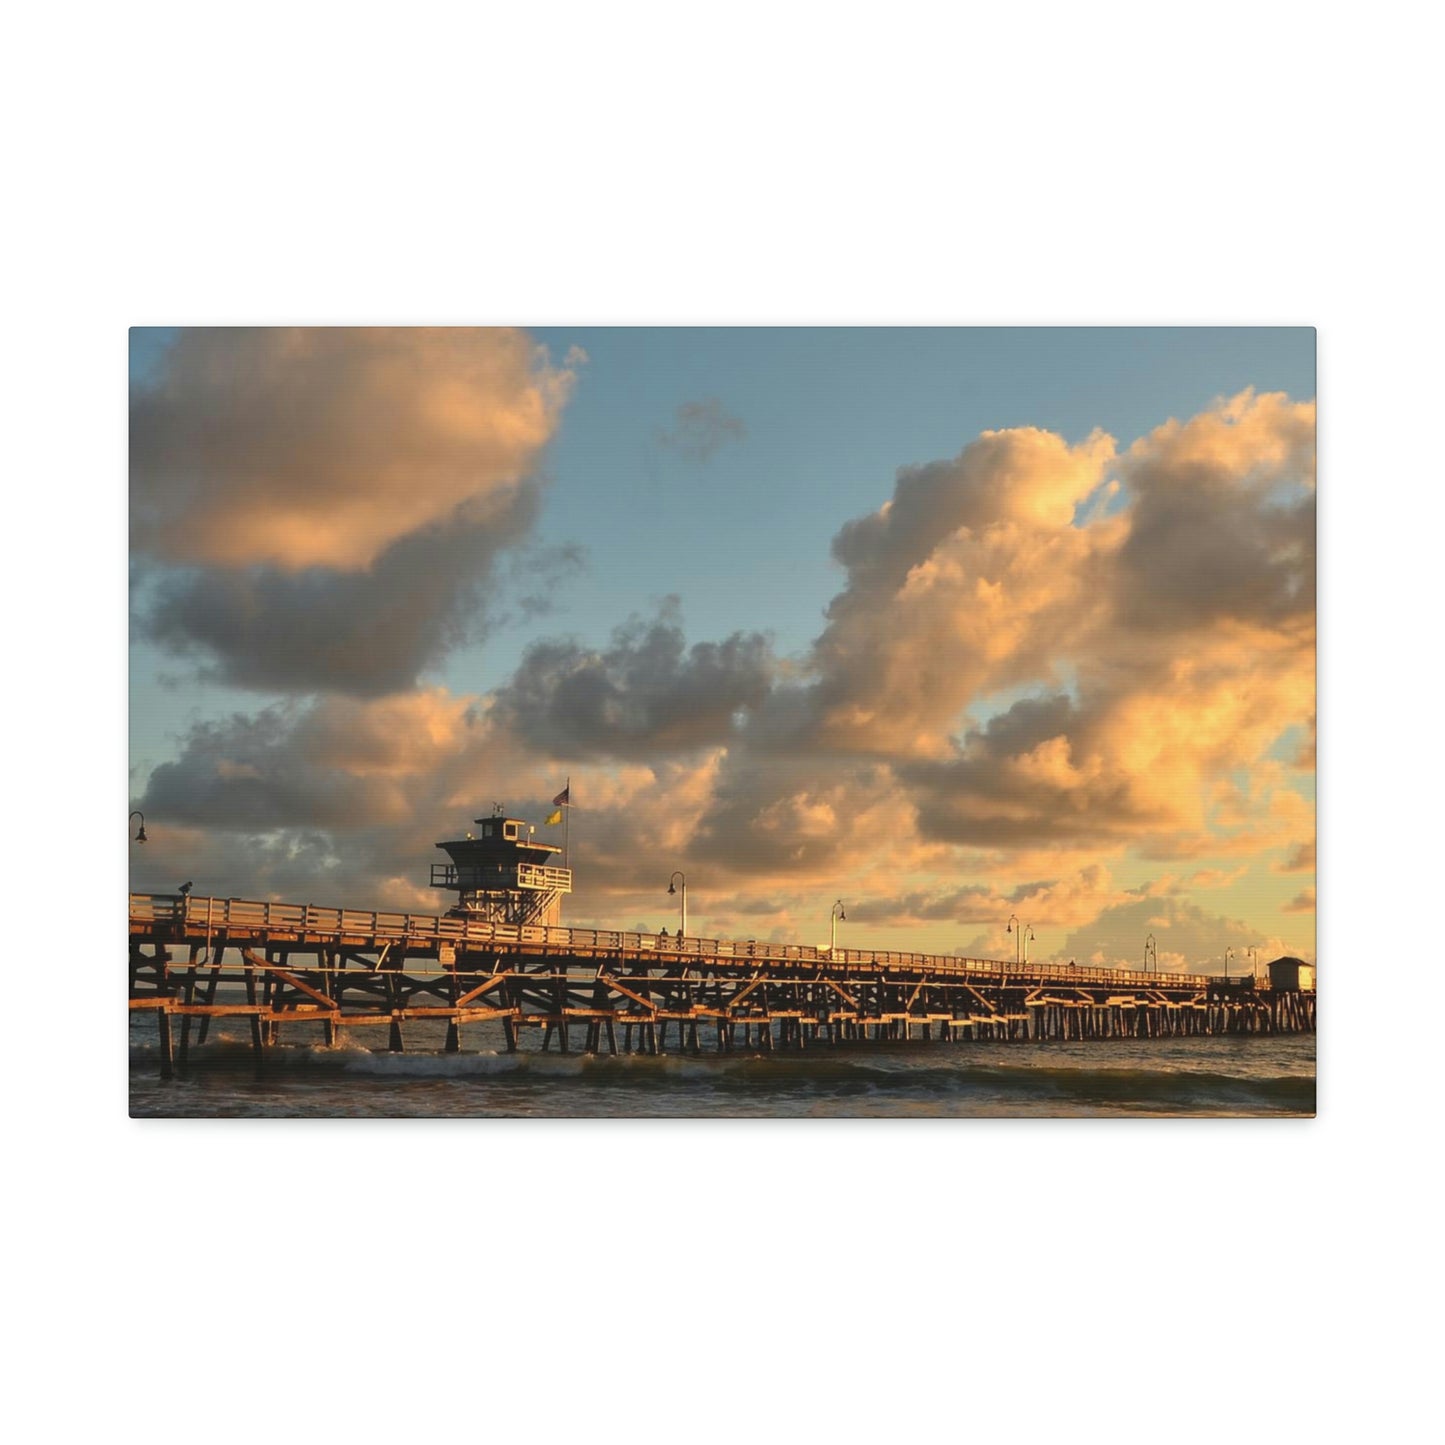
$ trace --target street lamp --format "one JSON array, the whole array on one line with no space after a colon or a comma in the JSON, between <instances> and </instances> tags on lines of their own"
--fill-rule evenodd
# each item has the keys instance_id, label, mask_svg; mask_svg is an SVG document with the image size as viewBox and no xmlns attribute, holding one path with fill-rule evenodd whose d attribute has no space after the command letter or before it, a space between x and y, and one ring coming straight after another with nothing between
<instances>
[{"instance_id":1,"label":"street lamp","mask_svg":"<svg viewBox=\"0 0 1445 1445\"><path fill-rule=\"evenodd\" d=\"M830 912L830 940L829 951L831 956L836 942L836 926L839 919L846 921L846 915L841 899L835 902Z\"/></svg>"},{"instance_id":2,"label":"street lamp","mask_svg":"<svg viewBox=\"0 0 1445 1445\"><path fill-rule=\"evenodd\" d=\"M1154 936L1150 933L1145 940L1144 965L1144 971L1147 973L1151 971L1157 971L1157 947ZM1149 969L1152 956L1153 970Z\"/></svg>"},{"instance_id":3,"label":"street lamp","mask_svg":"<svg viewBox=\"0 0 1445 1445\"><path fill-rule=\"evenodd\" d=\"M1225 980L1227 983L1230 975L1230 961L1233 951L1232 947L1226 949L1225 958Z\"/></svg>"},{"instance_id":4,"label":"street lamp","mask_svg":"<svg viewBox=\"0 0 1445 1445\"><path fill-rule=\"evenodd\" d=\"M1247 950L1250 956L1251 968L1251 977L1257 978L1257 958L1258 946L1252 946Z\"/></svg>"},{"instance_id":5,"label":"street lamp","mask_svg":"<svg viewBox=\"0 0 1445 1445\"><path fill-rule=\"evenodd\" d=\"M1020 927L1020 942L1022 946L1022 966L1026 968L1027 964L1027 949L1029 941L1036 941L1035 935L1031 925Z\"/></svg>"},{"instance_id":6,"label":"street lamp","mask_svg":"<svg viewBox=\"0 0 1445 1445\"><path fill-rule=\"evenodd\" d=\"M143 843L147 841L147 837L144 824L144 814L139 810L132 810L128 818L140 818L140 823L136 834L132 840Z\"/></svg>"},{"instance_id":7,"label":"street lamp","mask_svg":"<svg viewBox=\"0 0 1445 1445\"><path fill-rule=\"evenodd\" d=\"M687 930L687 920L686 885L685 873L680 870L674 870L669 881L668 895L675 895L679 891L675 885L675 880L682 879L681 894L681 921L679 929L679 937L684 936Z\"/></svg>"},{"instance_id":8,"label":"street lamp","mask_svg":"<svg viewBox=\"0 0 1445 1445\"><path fill-rule=\"evenodd\" d=\"M1020 924L1016 914L1010 916L1006 932L1010 934L1015 934L1016 969L1019 965L1019 937L1016 933L1015 925Z\"/></svg>"}]
</instances>

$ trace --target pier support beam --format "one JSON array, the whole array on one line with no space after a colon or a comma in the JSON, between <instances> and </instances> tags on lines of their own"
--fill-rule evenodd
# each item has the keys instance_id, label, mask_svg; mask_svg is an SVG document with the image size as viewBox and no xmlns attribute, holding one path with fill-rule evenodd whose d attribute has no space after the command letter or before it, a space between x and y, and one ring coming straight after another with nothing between
<instances>
[{"instance_id":1,"label":"pier support beam","mask_svg":"<svg viewBox=\"0 0 1445 1445\"><path fill-rule=\"evenodd\" d=\"M174 1076L173 1042L172 1037L172 1023L169 1013L162 1008L157 1010L159 1051L160 1079L170 1081Z\"/></svg>"}]
</instances>

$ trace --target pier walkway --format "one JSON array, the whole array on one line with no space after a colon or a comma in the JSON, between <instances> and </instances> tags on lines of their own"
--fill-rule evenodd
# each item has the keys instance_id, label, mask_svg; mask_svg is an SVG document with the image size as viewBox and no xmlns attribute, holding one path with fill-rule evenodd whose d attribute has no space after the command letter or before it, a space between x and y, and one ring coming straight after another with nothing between
<instances>
[{"instance_id":1,"label":"pier walkway","mask_svg":"<svg viewBox=\"0 0 1445 1445\"><path fill-rule=\"evenodd\" d=\"M509 1050L527 1029L541 1030L541 1047L616 1052L622 1050L797 1048L871 1040L1012 1040L1157 1037L1191 1034L1309 1032L1315 1028L1315 991L1271 990L1263 980L1052 965L891 951L846 949L497 922L456 916L370 911L180 895L132 894L129 899L130 1007L156 1015L163 1077L186 1062L194 1025L202 1043L214 1018L247 1017L258 1068L283 1029L334 1045L340 1030L385 1026L390 1050L403 1050L406 1024L428 1019L446 1022L445 1050L458 1051L465 1025L500 1024Z\"/></svg>"}]
</instances>

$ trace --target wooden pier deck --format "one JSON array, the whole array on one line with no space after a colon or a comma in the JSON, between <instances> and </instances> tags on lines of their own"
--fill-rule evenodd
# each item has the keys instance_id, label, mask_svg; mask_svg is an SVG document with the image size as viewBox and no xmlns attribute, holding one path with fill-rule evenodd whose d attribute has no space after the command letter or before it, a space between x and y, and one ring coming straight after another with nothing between
<instances>
[{"instance_id":1,"label":"wooden pier deck","mask_svg":"<svg viewBox=\"0 0 1445 1445\"><path fill-rule=\"evenodd\" d=\"M541 1031L541 1047L594 1052L798 1048L875 1040L1024 1041L1158 1037L1199 1034L1313 1032L1316 993L1256 987L1256 980L1009 962L951 956L497 923L451 916L354 910L195 896L131 894L129 1007L156 1015L163 1078L187 1062L193 1026L202 1043L214 1018L247 1017L258 1068L283 1029L334 1045L340 1030L385 1026L390 1050L404 1050L406 1025L426 1020L446 1022L445 1050L458 1051L466 1025L499 1023L509 1050L528 1028Z\"/></svg>"}]
</instances>

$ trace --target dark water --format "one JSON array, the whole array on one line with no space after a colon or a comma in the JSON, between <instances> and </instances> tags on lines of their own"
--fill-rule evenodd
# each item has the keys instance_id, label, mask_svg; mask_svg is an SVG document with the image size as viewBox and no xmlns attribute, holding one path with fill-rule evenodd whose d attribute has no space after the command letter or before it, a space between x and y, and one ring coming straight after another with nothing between
<instances>
[{"instance_id":1,"label":"dark water","mask_svg":"<svg viewBox=\"0 0 1445 1445\"><path fill-rule=\"evenodd\" d=\"M464 1030L462 1054L441 1053L443 1027L408 1026L406 1054L379 1052L375 1029L329 1050L319 1044L320 1025L305 1025L269 1053L265 1077L255 1077L246 1025L227 1020L203 1047L193 1045L186 1075L160 1081L154 1019L137 1015L130 1028L130 1111L133 1117L746 1117L908 1117L1309 1116L1316 1110L1314 1035L1025 1044L915 1042L811 1047L805 1051L596 1056L539 1052L536 1044L509 1055L502 1050L500 1030Z\"/></svg>"}]
</instances>

